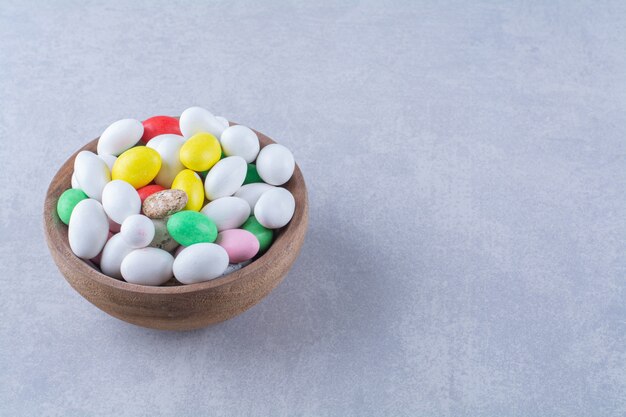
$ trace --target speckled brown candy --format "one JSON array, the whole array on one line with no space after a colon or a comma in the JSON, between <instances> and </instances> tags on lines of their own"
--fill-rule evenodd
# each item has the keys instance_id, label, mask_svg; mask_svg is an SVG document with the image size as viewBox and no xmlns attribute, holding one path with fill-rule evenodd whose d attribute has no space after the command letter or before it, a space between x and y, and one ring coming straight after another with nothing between
<instances>
[{"instance_id":1,"label":"speckled brown candy","mask_svg":"<svg viewBox=\"0 0 626 417\"><path fill-rule=\"evenodd\" d=\"M151 219L155 227L155 234L153 239L149 246L158 248L166 251L171 252L176 249L179 245L171 236L167 230L166 223L167 225L167 217L162 219Z\"/></svg>"},{"instance_id":2,"label":"speckled brown candy","mask_svg":"<svg viewBox=\"0 0 626 417\"><path fill-rule=\"evenodd\" d=\"M183 209L187 203L187 194L182 190L172 189L158 192L151 195L145 199L142 205L142 212L148 217L154 219L160 219L175 213Z\"/></svg>"}]
</instances>

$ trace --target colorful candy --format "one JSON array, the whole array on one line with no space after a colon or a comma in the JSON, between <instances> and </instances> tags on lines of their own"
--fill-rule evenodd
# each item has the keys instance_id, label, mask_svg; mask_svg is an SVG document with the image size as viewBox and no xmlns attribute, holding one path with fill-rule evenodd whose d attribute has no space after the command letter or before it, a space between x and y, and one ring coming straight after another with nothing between
<instances>
[{"instance_id":1,"label":"colorful candy","mask_svg":"<svg viewBox=\"0 0 626 417\"><path fill-rule=\"evenodd\" d=\"M112 179L118 179L123 180L131 184L136 189L140 188L150 183L157 175L161 167L161 157L155 150L144 146L137 146L126 151L118 157L113 167L111 174ZM80 177L77 178L82 186L83 184Z\"/></svg>"},{"instance_id":2,"label":"colorful candy","mask_svg":"<svg viewBox=\"0 0 626 417\"><path fill-rule=\"evenodd\" d=\"M250 216L242 226L241 224L241 229L246 230L253 234L259 242L259 253L263 253L269 248L273 240L273 230L267 228L260 224L254 216Z\"/></svg>"},{"instance_id":3,"label":"colorful candy","mask_svg":"<svg viewBox=\"0 0 626 417\"><path fill-rule=\"evenodd\" d=\"M255 164L248 163L246 176L244 180L243 185L245 185L253 183L262 183L263 181L258 173L257 169Z\"/></svg>"},{"instance_id":4,"label":"colorful candy","mask_svg":"<svg viewBox=\"0 0 626 417\"><path fill-rule=\"evenodd\" d=\"M134 119L123 119L112 124L103 132L97 146L98 154L86 151L79 152L75 160L70 188L61 195L57 203L57 212L61 221L68 225L68 238L72 252L108 276L141 285L162 285L173 277L181 284L192 284L217 278L241 269L268 250L274 239L274 230L285 226L295 214L295 199L289 191L281 187L292 177L295 167L294 155L282 145L272 144L261 149L258 136L253 130L241 125L230 126L227 120L198 107L191 107L183 112L179 120L168 116L155 116L140 122Z\"/></svg>"},{"instance_id":5,"label":"colorful candy","mask_svg":"<svg viewBox=\"0 0 626 417\"><path fill-rule=\"evenodd\" d=\"M145 199L142 205L142 210L144 214L150 218L155 219L163 218L182 210L186 206L188 197L184 191L175 189L170 189L157 192Z\"/></svg>"},{"instance_id":6,"label":"colorful candy","mask_svg":"<svg viewBox=\"0 0 626 417\"><path fill-rule=\"evenodd\" d=\"M171 236L167 230L167 219L151 219L153 223L155 232L154 237L152 241L149 245L150 247L154 247L165 250L171 252L180 246Z\"/></svg>"},{"instance_id":7,"label":"colorful candy","mask_svg":"<svg viewBox=\"0 0 626 417\"><path fill-rule=\"evenodd\" d=\"M181 190L185 192L187 196L187 202L184 208L185 210L198 211L201 209L204 201L204 188L201 177L195 172L186 168L177 175L172 184L172 189Z\"/></svg>"},{"instance_id":8,"label":"colorful candy","mask_svg":"<svg viewBox=\"0 0 626 417\"><path fill-rule=\"evenodd\" d=\"M144 202L146 198L153 194L157 192L166 190L166 188L160 185L156 184L152 184L139 188L137 191L140 197L142 203Z\"/></svg>"},{"instance_id":9,"label":"colorful candy","mask_svg":"<svg viewBox=\"0 0 626 417\"><path fill-rule=\"evenodd\" d=\"M189 246L198 243L211 243L215 241L218 232L215 223L210 219L198 212L185 210L187 211L181 211L172 215L167 222L167 229L172 238L177 241L180 245Z\"/></svg>"},{"instance_id":10,"label":"colorful candy","mask_svg":"<svg viewBox=\"0 0 626 417\"><path fill-rule=\"evenodd\" d=\"M73 188L65 191L59 198L57 205L57 212L61 221L67 225L69 224L70 218L73 210L78 203L83 200L89 198L82 190Z\"/></svg>"},{"instance_id":11,"label":"colorful candy","mask_svg":"<svg viewBox=\"0 0 626 417\"><path fill-rule=\"evenodd\" d=\"M224 248L229 256L229 263L239 263L253 258L258 253L260 245L256 237L248 231L241 229L230 229L220 232L218 235L215 243Z\"/></svg>"},{"instance_id":12,"label":"colorful candy","mask_svg":"<svg viewBox=\"0 0 626 417\"><path fill-rule=\"evenodd\" d=\"M142 123L144 131L141 139L144 143L148 143L152 139L158 135L169 134L181 135L179 125L179 121L175 118L168 116L153 116L143 121Z\"/></svg>"},{"instance_id":13,"label":"colorful candy","mask_svg":"<svg viewBox=\"0 0 626 417\"><path fill-rule=\"evenodd\" d=\"M209 133L200 132L195 134L185 142L180 149L179 155L180 161L186 167L195 171L203 171L211 169L220 159L221 153L220 143L216 137Z\"/></svg>"}]
</instances>

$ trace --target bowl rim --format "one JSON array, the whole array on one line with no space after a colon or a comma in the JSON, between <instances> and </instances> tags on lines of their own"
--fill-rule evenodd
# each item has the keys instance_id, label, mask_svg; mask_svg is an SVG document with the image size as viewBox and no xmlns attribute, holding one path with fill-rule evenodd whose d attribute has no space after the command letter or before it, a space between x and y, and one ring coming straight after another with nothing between
<instances>
[{"instance_id":1,"label":"bowl rim","mask_svg":"<svg viewBox=\"0 0 626 417\"><path fill-rule=\"evenodd\" d=\"M61 193L70 187L74 159L79 152L86 150L95 152L99 137L90 141L71 155L56 172L47 189L44 205L44 225L46 241L51 252L58 251L60 256L78 273L95 281L99 284L122 291L141 294L169 295L194 293L229 285L241 279L261 273L267 262L271 262L271 258L280 254L289 249L294 243L294 239L302 227L307 228L308 200L306 184L299 166L295 164L294 173L289 181L281 186L290 190L296 200L296 209L290 222L279 230L279 234L265 253L248 265L230 274L206 281L197 283L168 286L146 286L119 280L104 274L100 270L93 267L86 261L78 257L71 251L68 240L67 225L61 222L56 210L56 204ZM261 148L276 142L266 135L252 128L257 135L261 143ZM68 174L61 174L65 167L72 167ZM230 121L230 126L238 124Z\"/></svg>"}]
</instances>

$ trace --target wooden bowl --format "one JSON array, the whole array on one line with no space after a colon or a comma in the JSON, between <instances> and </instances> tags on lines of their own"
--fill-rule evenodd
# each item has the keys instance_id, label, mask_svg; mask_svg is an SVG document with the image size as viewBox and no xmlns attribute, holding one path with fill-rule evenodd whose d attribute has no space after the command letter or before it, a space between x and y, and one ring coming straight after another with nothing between
<instances>
[{"instance_id":1,"label":"wooden bowl","mask_svg":"<svg viewBox=\"0 0 626 417\"><path fill-rule=\"evenodd\" d=\"M153 287L133 284L107 276L73 254L68 243L68 228L57 215L56 206L59 196L70 187L75 157L80 150L96 151L97 139L94 139L68 159L53 178L47 192L44 209L45 236L52 256L60 271L72 287L87 300L110 315L130 323L149 328L173 330L188 330L203 327L229 319L245 311L260 301L282 281L297 257L303 243L308 221L307 189L301 172L297 164L293 177L284 185L294 196L296 203L294 216L288 225L275 232L275 240L267 252L249 265L229 275L205 282L187 285ZM275 142L261 133L257 132L262 147Z\"/></svg>"}]
</instances>

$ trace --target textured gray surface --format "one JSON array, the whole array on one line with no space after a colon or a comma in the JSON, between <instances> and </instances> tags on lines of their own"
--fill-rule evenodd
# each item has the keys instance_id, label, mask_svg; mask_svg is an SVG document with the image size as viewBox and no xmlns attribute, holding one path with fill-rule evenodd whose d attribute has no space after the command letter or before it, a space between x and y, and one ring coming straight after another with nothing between
<instances>
[{"instance_id":1,"label":"textured gray surface","mask_svg":"<svg viewBox=\"0 0 626 417\"><path fill-rule=\"evenodd\" d=\"M59 1L34 3L0 0L0 269L0 416L109 416L210 415L335 416L626 416L626 221L626 5L622 2L378 2L342 1L341 5L319 4L168 2L91 3ZM144 330L108 317L77 295L57 272L44 243L41 215L44 192L54 173L67 156L118 118L178 113L195 103L266 133L292 149L310 185L310 229L302 254L284 283L264 301L240 317L205 330L178 334Z\"/></svg>"}]
</instances>

